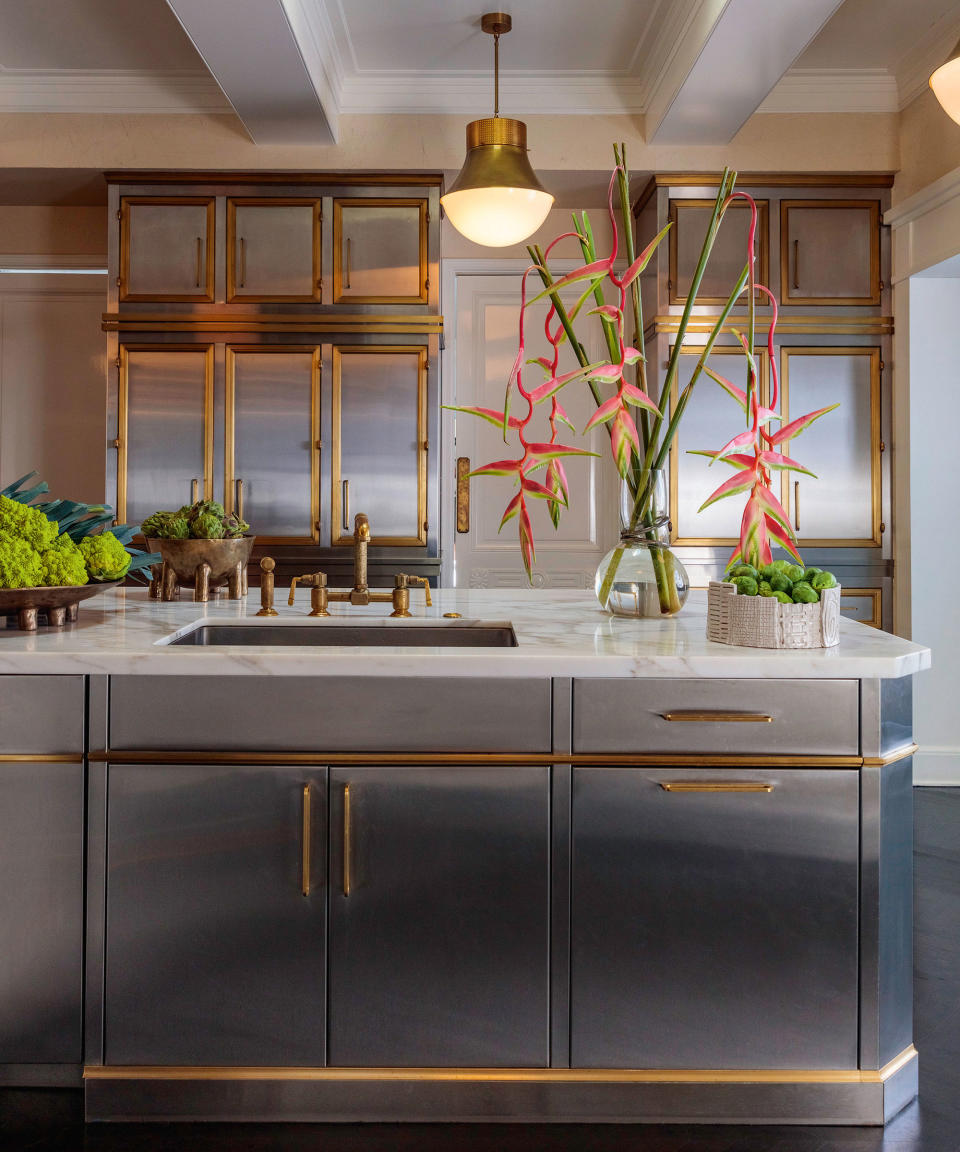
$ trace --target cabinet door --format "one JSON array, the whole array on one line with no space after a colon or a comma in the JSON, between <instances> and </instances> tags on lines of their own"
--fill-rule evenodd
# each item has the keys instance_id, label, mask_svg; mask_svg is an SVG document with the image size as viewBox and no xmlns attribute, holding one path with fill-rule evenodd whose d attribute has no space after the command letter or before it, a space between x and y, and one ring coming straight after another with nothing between
<instances>
[{"instance_id":1,"label":"cabinet door","mask_svg":"<svg viewBox=\"0 0 960 1152\"><path fill-rule=\"evenodd\" d=\"M712 380L702 372L679 425L670 456L670 506L673 511L673 539L680 544L734 544L739 538L745 498L727 498L698 511L710 494L732 475L730 466L719 462L712 464L708 458L690 453L718 449L745 427L744 418L736 402ZM714 347L707 365L742 389L747 387L747 361L741 349ZM701 353L695 348L681 353L671 399L671 412L675 409L678 398L690 380ZM768 397L768 362L765 350L756 349L754 354L760 376L760 397L764 405Z\"/></svg>"},{"instance_id":2,"label":"cabinet door","mask_svg":"<svg viewBox=\"0 0 960 1152\"><path fill-rule=\"evenodd\" d=\"M214 225L215 201L213 197L122 197L121 202L120 301L214 301Z\"/></svg>"},{"instance_id":3,"label":"cabinet door","mask_svg":"<svg viewBox=\"0 0 960 1152\"><path fill-rule=\"evenodd\" d=\"M232 198L227 200L227 299L232 300L321 302L320 201L308 198Z\"/></svg>"},{"instance_id":4,"label":"cabinet door","mask_svg":"<svg viewBox=\"0 0 960 1152\"><path fill-rule=\"evenodd\" d=\"M549 1056L549 770L545 767L331 768L331 854L329 1062L347 1066L546 1066Z\"/></svg>"},{"instance_id":5,"label":"cabinet door","mask_svg":"<svg viewBox=\"0 0 960 1152\"><path fill-rule=\"evenodd\" d=\"M879 200L782 200L781 205L781 300L783 304L832 305L880 305L880 236Z\"/></svg>"},{"instance_id":6,"label":"cabinet door","mask_svg":"<svg viewBox=\"0 0 960 1152\"><path fill-rule=\"evenodd\" d=\"M109 766L108 867L106 916L105 1053L108 1064L211 1065L321 1065L324 1061L325 1007L325 771L321 769L153 764Z\"/></svg>"},{"instance_id":7,"label":"cabinet door","mask_svg":"<svg viewBox=\"0 0 960 1152\"><path fill-rule=\"evenodd\" d=\"M249 522L261 543L290 542L312 543L319 538L319 402L320 348L286 346L282 348L227 348L226 369L225 498L228 510L236 510Z\"/></svg>"},{"instance_id":8,"label":"cabinet door","mask_svg":"<svg viewBox=\"0 0 960 1152\"><path fill-rule=\"evenodd\" d=\"M813 472L817 479L796 473L783 474L782 502L790 514L801 546L819 544L865 546L881 544L880 393L880 348L861 347L798 347L781 349L782 411L784 421L839 402L839 407L813 423L795 442L785 442L781 449Z\"/></svg>"},{"instance_id":9,"label":"cabinet door","mask_svg":"<svg viewBox=\"0 0 960 1152\"><path fill-rule=\"evenodd\" d=\"M334 346L332 393L333 445L332 466L332 537L335 545L353 544L351 517L361 511L369 516L373 544L414 546L426 544L426 393L427 349L422 346Z\"/></svg>"},{"instance_id":10,"label":"cabinet door","mask_svg":"<svg viewBox=\"0 0 960 1152\"><path fill-rule=\"evenodd\" d=\"M120 348L117 456L117 515L120 522L138 523L157 509L174 509L201 498L210 498L213 442L212 408L213 400L213 346L140 345Z\"/></svg>"},{"instance_id":11,"label":"cabinet door","mask_svg":"<svg viewBox=\"0 0 960 1152\"><path fill-rule=\"evenodd\" d=\"M571 1055L574 1067L854 1069L858 1058L858 899L859 781L855 769L672 769L574 768L573 807Z\"/></svg>"},{"instance_id":12,"label":"cabinet door","mask_svg":"<svg viewBox=\"0 0 960 1152\"><path fill-rule=\"evenodd\" d=\"M673 304L685 304L715 205L715 200L699 199L670 199L670 245L669 302ZM748 203L738 199L731 204L716 237L697 295L699 304L725 304L746 263L748 238L751 215ZM756 270L758 280L765 285L769 282L768 201L759 199L755 248L757 259Z\"/></svg>"},{"instance_id":13,"label":"cabinet door","mask_svg":"<svg viewBox=\"0 0 960 1152\"><path fill-rule=\"evenodd\" d=\"M81 762L0 762L0 940L0 1063L79 1063L83 1060L82 1024L84 772Z\"/></svg>"},{"instance_id":14,"label":"cabinet door","mask_svg":"<svg viewBox=\"0 0 960 1152\"><path fill-rule=\"evenodd\" d=\"M334 303L381 304L424 304L428 302L427 200L423 198L367 198L334 198Z\"/></svg>"}]
</instances>

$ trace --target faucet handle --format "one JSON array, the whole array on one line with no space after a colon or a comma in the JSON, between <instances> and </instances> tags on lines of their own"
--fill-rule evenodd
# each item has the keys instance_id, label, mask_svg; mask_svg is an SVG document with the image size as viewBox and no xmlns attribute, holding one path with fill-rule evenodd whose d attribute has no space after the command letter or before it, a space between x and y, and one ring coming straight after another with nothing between
<instances>
[{"instance_id":1,"label":"faucet handle","mask_svg":"<svg viewBox=\"0 0 960 1152\"><path fill-rule=\"evenodd\" d=\"M429 581L427 578L403 573L399 573L395 578L398 587L407 586L411 584L417 583L423 586L425 594L425 607L432 607L432 602ZM404 585L399 584L401 577L404 582Z\"/></svg>"},{"instance_id":2,"label":"faucet handle","mask_svg":"<svg viewBox=\"0 0 960 1152\"><path fill-rule=\"evenodd\" d=\"M327 575L321 571L298 577L292 577L288 599L288 606L293 606L296 587L298 583L305 587L309 587L317 589L326 588L327 584Z\"/></svg>"},{"instance_id":3,"label":"faucet handle","mask_svg":"<svg viewBox=\"0 0 960 1152\"><path fill-rule=\"evenodd\" d=\"M261 578L260 590L261 594L261 609L257 612L256 616L277 616L278 614L273 606L275 582L274 572L275 566L275 560L271 557L265 556L260 560Z\"/></svg>"}]
</instances>

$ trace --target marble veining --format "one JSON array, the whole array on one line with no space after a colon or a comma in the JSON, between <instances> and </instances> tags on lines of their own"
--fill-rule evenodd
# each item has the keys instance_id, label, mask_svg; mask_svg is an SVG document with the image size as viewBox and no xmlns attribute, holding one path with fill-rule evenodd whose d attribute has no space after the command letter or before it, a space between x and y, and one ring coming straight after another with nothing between
<instances>
[{"instance_id":1,"label":"marble veining","mask_svg":"<svg viewBox=\"0 0 960 1152\"><path fill-rule=\"evenodd\" d=\"M930 667L930 650L854 621L842 620L840 646L830 649L776 651L720 645L706 640L706 592L694 591L679 616L661 620L632 620L605 615L589 593L577 590L438 589L433 592L434 607L427 609L416 592L411 596L413 619L390 621L397 628L426 619L441 621L445 612L460 612L464 621L512 622L518 641L518 648L330 647L171 647L164 641L202 619L219 622L254 618L260 604L256 591L241 601L217 600L203 606L186 600L165 604L149 600L144 589L114 589L82 605L77 623L59 630L42 627L32 635L10 628L0 631L0 674L343 675L671 677L792 678L895 678ZM295 623L323 629L326 621L308 618L309 590L298 591L292 608L278 595L279 616L270 623ZM390 605L351 606L331 603L331 622L385 621Z\"/></svg>"}]
</instances>

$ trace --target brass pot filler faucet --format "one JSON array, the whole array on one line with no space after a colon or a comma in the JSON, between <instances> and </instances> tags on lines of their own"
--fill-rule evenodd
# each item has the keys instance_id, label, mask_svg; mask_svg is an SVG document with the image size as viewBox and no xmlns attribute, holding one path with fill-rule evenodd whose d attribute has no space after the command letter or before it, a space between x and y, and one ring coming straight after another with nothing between
<instances>
[{"instance_id":1,"label":"brass pot filler faucet","mask_svg":"<svg viewBox=\"0 0 960 1152\"><path fill-rule=\"evenodd\" d=\"M296 585L311 588L311 617L329 617L328 604L333 601L361 605L379 602L391 602L393 606L391 617L410 618L410 585L423 584L426 607L432 606L429 582L425 577L399 573L394 576L394 589L390 592L371 592L367 583L367 550L371 535L368 517L363 512L355 515L354 542L354 587L348 591L328 591L327 576L323 571L292 578L288 600L288 605L293 607ZM265 556L261 561L261 608L257 616L277 616L273 605L275 560Z\"/></svg>"}]
</instances>

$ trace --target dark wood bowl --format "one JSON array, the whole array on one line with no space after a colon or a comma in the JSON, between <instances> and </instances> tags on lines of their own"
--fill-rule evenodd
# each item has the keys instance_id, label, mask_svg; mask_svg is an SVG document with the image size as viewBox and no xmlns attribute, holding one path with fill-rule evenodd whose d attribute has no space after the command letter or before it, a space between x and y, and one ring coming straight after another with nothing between
<instances>
[{"instance_id":1,"label":"dark wood bowl","mask_svg":"<svg viewBox=\"0 0 960 1152\"><path fill-rule=\"evenodd\" d=\"M77 619L79 603L106 590L117 587L120 581L104 582L91 582L86 585L0 589L0 617L17 616L19 630L33 631L37 629L39 615L45 615L49 626L58 628Z\"/></svg>"}]
</instances>

